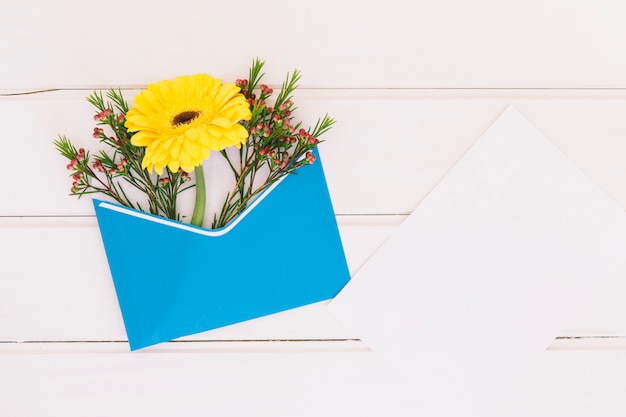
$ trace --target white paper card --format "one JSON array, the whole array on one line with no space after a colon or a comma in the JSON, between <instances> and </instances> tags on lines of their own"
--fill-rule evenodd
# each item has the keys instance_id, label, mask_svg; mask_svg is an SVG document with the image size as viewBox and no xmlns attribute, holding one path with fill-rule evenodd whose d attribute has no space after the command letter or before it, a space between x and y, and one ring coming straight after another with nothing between
<instances>
[{"instance_id":1,"label":"white paper card","mask_svg":"<svg viewBox=\"0 0 626 417\"><path fill-rule=\"evenodd\" d=\"M330 310L359 335L374 352L411 375L416 388L416 404L430 415L448 415L452 411L479 412L484 416L559 333L567 321L622 264L626 253L626 213L602 191L515 109L510 106L476 143L330 304Z\"/></svg>"}]
</instances>

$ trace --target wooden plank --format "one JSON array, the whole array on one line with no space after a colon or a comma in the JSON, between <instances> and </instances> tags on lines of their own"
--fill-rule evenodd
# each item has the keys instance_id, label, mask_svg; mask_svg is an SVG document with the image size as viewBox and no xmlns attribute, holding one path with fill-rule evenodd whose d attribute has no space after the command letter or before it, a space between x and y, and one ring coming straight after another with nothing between
<instances>
[{"instance_id":1,"label":"wooden plank","mask_svg":"<svg viewBox=\"0 0 626 417\"><path fill-rule=\"evenodd\" d=\"M418 98L395 97L386 91L363 99L351 94L341 96L334 90L328 98L316 92L302 91L297 97L298 117L312 123L327 112L340 121L319 145L335 210L338 214L404 214L409 213L507 104L499 100L422 100ZM78 202L67 196L71 182L66 169L67 161L56 153L51 141L59 134L65 134L78 146L90 150L100 149L92 136L94 125L92 108L84 101L85 91L62 91L35 95L5 97L0 100L0 121L3 131L5 151L0 154L0 163L13 179L6 183L7 192L0 196L0 216L45 215L93 215L93 208L88 198ZM225 165L219 158L209 158L206 170L209 174L212 166ZM38 169L24 169L24 159L20 157L28 149L28 165ZM34 189L24 184L37 184Z\"/></svg>"},{"instance_id":2,"label":"wooden plank","mask_svg":"<svg viewBox=\"0 0 626 417\"><path fill-rule=\"evenodd\" d=\"M599 416L622 416L626 414L626 402L623 393L626 388L626 345L623 339L611 339L582 339L557 341L553 346L541 355L517 385L515 393L504 410L500 410L500 415L515 416L586 417Z\"/></svg>"},{"instance_id":3,"label":"wooden plank","mask_svg":"<svg viewBox=\"0 0 626 417\"><path fill-rule=\"evenodd\" d=\"M517 92L440 92L350 91L329 90L325 92L305 89L298 96L300 118L312 121L327 111L340 121L320 146L335 211L339 214L409 214L509 103L513 103L560 149L622 206L626 207L626 149L622 139L626 133L622 118L626 111L626 93L622 93L536 92L529 91ZM65 160L56 153L51 143L58 133L66 134L79 146L94 150L99 147L91 135L93 129L92 110L84 100L85 91L61 91L52 93L0 98L0 109L4 150L0 155L0 163L10 178L0 199L0 216L90 215L94 212L89 199L78 200L67 195L70 184ZM209 159L207 170L220 165L220 160ZM27 149L29 169L25 169L24 153Z\"/></svg>"},{"instance_id":4,"label":"wooden plank","mask_svg":"<svg viewBox=\"0 0 626 417\"><path fill-rule=\"evenodd\" d=\"M612 0L588 0L573 2L566 0L523 1L480 0L469 3L460 0L416 1L390 0L384 3L369 1L321 1L301 3L298 8L283 0L242 0L235 6L227 2L198 3L192 0L181 0L177 3L111 0L105 8L99 3L65 0L52 3L40 0L28 2L8 1L0 15L0 54L3 64L0 74L0 89L26 89L56 87L99 87L105 85L134 86L187 73L208 72L226 78L243 76L251 59L257 56L269 60L270 83L277 84L287 70L297 67L304 71L306 85L313 87L551 87L626 87L625 29L626 7Z\"/></svg>"},{"instance_id":5,"label":"wooden plank","mask_svg":"<svg viewBox=\"0 0 626 417\"><path fill-rule=\"evenodd\" d=\"M0 258L0 341L21 341L126 340L125 334L96 221L93 217L73 218L0 218L0 245L3 249ZM324 302L194 336L190 339L209 340L324 339L349 339L357 337L326 310ZM400 223L403 219L396 216L376 216L369 219L340 218L340 228L350 269L353 274Z\"/></svg>"},{"instance_id":6,"label":"wooden plank","mask_svg":"<svg viewBox=\"0 0 626 417\"><path fill-rule=\"evenodd\" d=\"M0 345L1 393L0 413L15 416L34 416L46 410L61 410L67 416L88 413L94 416L131 413L140 416L172 415L184 409L191 415L215 414L225 416L235 415L280 416L346 415L356 411L360 415L403 415L411 398L408 385L389 380L388 372L375 355L361 349L338 351L315 348L309 351L286 352L281 346L276 352L266 348L244 352L229 346L226 351L210 346L199 351L174 350L148 351L132 354L123 351L115 344L70 346L63 350L57 348L50 350L45 346L16 353L15 346ZM26 396L31 396L38 401L26 401ZM390 385L380 385L386 378Z\"/></svg>"},{"instance_id":7,"label":"wooden plank","mask_svg":"<svg viewBox=\"0 0 626 417\"><path fill-rule=\"evenodd\" d=\"M126 414L155 417L179 414L181 409L190 415L254 416L381 416L417 416L417 400L424 392L415 390L424 376L390 370L375 355L354 342L308 342L304 345L279 343L238 343L236 347L229 344L192 342L202 347L192 351L183 343L172 343L129 354L120 344L0 344L0 413L20 417L45 415L81 416L87 414L93 417ZM494 415L585 416L622 416L626 411L623 394L626 384L626 351L623 340L597 342L569 340L555 343L562 345L546 350L516 386L513 398Z\"/></svg>"},{"instance_id":8,"label":"wooden plank","mask_svg":"<svg viewBox=\"0 0 626 417\"><path fill-rule=\"evenodd\" d=\"M0 255L0 341L113 341L126 339L96 222L93 217L77 218L0 218L0 247L4 248ZM257 340L358 339L358 335L338 321L325 307L326 303L316 304L185 338L189 340ZM626 310L623 300L626 295L626 269L614 277L591 301L590 305L581 307L580 314L564 325L562 336L626 335ZM338 221L351 274L355 274L384 241L401 223L405 216L340 216Z\"/></svg>"}]
</instances>

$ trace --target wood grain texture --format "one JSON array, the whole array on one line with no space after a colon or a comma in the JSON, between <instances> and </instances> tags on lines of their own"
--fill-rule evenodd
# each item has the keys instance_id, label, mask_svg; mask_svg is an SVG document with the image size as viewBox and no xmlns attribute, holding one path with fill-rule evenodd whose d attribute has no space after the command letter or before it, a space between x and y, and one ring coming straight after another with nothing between
<instances>
[{"instance_id":1,"label":"wood grain texture","mask_svg":"<svg viewBox=\"0 0 626 417\"><path fill-rule=\"evenodd\" d=\"M0 267L0 341L108 341L127 340L96 221L94 217L80 218L46 218L0 219L0 245L4 248ZM186 338L193 340L236 340L351 339L357 337L325 309L325 302ZM399 219L378 217L368 220L361 218L365 226L349 218L340 228L350 269L353 274L398 225Z\"/></svg>"},{"instance_id":2,"label":"wood grain texture","mask_svg":"<svg viewBox=\"0 0 626 417\"><path fill-rule=\"evenodd\" d=\"M450 93L437 91L415 92L378 91L304 90L297 94L297 117L311 123L327 112L339 121L320 147L335 211L339 214L409 214L509 103L514 105L606 192L626 208L626 146L621 139L626 133L622 117L626 112L626 93L598 92L581 96L572 91L545 93L529 91L523 95L506 90L496 94L483 91ZM0 216L91 215L93 211L89 198L78 202L68 196L69 183L65 160L56 153L51 142L59 134L67 135L79 146L94 150L99 148L93 137L93 111L84 98L90 91L59 91L47 93L0 98L0 119L4 135L4 151L0 155L0 163L11 176L4 186L7 192L0 196ZM28 149L29 164L38 169L25 169L21 156ZM130 101L136 91L129 91L126 95ZM38 184L37 192L25 184Z\"/></svg>"},{"instance_id":3,"label":"wood grain texture","mask_svg":"<svg viewBox=\"0 0 626 417\"><path fill-rule=\"evenodd\" d=\"M226 417L246 415L263 416L410 416L417 415L420 395L428 395L412 388L412 376L388 369L380 359L354 342L315 342L285 351L282 343L249 343L245 346L220 343L167 344L130 354L122 344L101 343L26 345L0 344L0 367L3 371L0 410L3 414L17 417L42 415L57 416L89 415L94 417L133 414L139 417L163 417L184 413L190 416L203 416L210 413ZM493 416L522 416L531 415L557 417L623 416L626 410L623 394L626 372L626 351L623 340L614 340L594 345L588 341L562 340L542 354L518 384L513 399L506 408L494 410Z\"/></svg>"},{"instance_id":4,"label":"wood grain texture","mask_svg":"<svg viewBox=\"0 0 626 417\"><path fill-rule=\"evenodd\" d=\"M5 57L0 75L0 89L22 89L145 85L149 82L188 73L207 72L223 77L238 77L252 58L258 56L269 61L270 79L274 84L282 79L282 73L295 67L305 71L307 87L387 87L602 88L626 88L625 29L626 6L612 0L586 0L574 2L566 0L480 0L469 3L457 0L419 1L390 0L383 3L374 0L308 1L295 4L285 0L225 2L167 1L113 0L103 4L76 0L61 0L52 5L44 0L24 2L10 0L3 2L0 20L0 55Z\"/></svg>"},{"instance_id":5,"label":"wood grain texture","mask_svg":"<svg viewBox=\"0 0 626 417\"><path fill-rule=\"evenodd\" d=\"M310 122L327 112L340 121L319 146L351 273L355 274L510 103L514 105L593 180L626 210L626 35L626 6L613 0L552 0L330 1L242 0L238 2L115 0L103 3L74 0L4 0L0 6L0 161L3 172L0 200L0 416L168 416L175 415L260 416L415 416L417 395L410 375L393 372L320 303L155 346L130 354L90 200L67 197L70 184L64 162L50 143L59 134L66 134L79 146L94 150L92 110L84 99L93 89L123 88L128 99L149 83L179 75L206 72L226 80L245 77L252 57L265 59L268 84L278 88L288 70L303 70L302 89L297 93L298 117ZM519 382L514 398L496 416L623 416L626 367L626 268L567 324L558 338Z\"/></svg>"}]
</instances>

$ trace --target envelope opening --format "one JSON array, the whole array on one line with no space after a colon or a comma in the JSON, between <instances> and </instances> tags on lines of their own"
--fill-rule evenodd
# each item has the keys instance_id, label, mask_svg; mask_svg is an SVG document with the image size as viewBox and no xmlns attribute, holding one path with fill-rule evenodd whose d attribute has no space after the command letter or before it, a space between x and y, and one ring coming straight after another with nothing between
<instances>
[{"instance_id":1,"label":"envelope opening","mask_svg":"<svg viewBox=\"0 0 626 417\"><path fill-rule=\"evenodd\" d=\"M166 218L127 207L112 203L95 199L97 206L103 209L111 210L141 219L172 227L207 236L221 236L226 234L234 228L241 221L268 195L290 174L285 174L265 190L241 213L227 225L218 229L208 229L181 222L176 220Z\"/></svg>"}]
</instances>

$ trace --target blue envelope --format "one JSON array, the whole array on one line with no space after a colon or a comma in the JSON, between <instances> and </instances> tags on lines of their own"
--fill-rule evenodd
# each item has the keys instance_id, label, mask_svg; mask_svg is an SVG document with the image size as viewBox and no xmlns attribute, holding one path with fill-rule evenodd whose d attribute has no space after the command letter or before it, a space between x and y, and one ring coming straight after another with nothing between
<instances>
[{"instance_id":1,"label":"blue envelope","mask_svg":"<svg viewBox=\"0 0 626 417\"><path fill-rule=\"evenodd\" d=\"M155 216L112 203L94 200L94 206L131 349L134 350L173 339L324 300L333 298L349 280L349 273L321 162L319 158L313 165L300 168L266 191L231 224L222 229L210 230Z\"/></svg>"}]
</instances>

